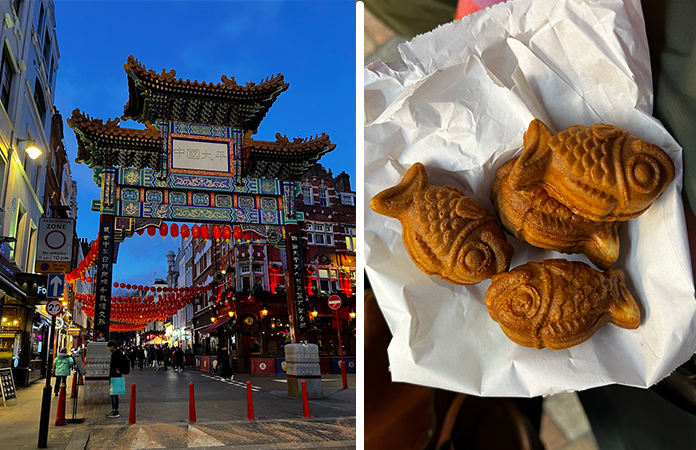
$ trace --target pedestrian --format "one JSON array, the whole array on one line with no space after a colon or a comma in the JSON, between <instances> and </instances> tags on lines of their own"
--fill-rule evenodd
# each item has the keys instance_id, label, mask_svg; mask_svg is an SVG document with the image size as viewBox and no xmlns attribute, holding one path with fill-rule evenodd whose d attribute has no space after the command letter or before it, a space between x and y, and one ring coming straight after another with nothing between
<instances>
[{"instance_id":1,"label":"pedestrian","mask_svg":"<svg viewBox=\"0 0 696 450\"><path fill-rule=\"evenodd\" d=\"M148 368L152 368L154 364L154 362L156 358L156 351L154 347L155 346L147 346L147 366Z\"/></svg>"},{"instance_id":2,"label":"pedestrian","mask_svg":"<svg viewBox=\"0 0 696 450\"><path fill-rule=\"evenodd\" d=\"M173 366L176 371L181 372L183 371L184 363L184 354L181 348L182 347L177 346L172 356Z\"/></svg>"},{"instance_id":3,"label":"pedestrian","mask_svg":"<svg viewBox=\"0 0 696 450\"><path fill-rule=\"evenodd\" d=\"M143 364L145 357L145 352L142 346L138 346L137 357L139 368L139 370L143 370Z\"/></svg>"},{"instance_id":4,"label":"pedestrian","mask_svg":"<svg viewBox=\"0 0 696 450\"><path fill-rule=\"evenodd\" d=\"M163 350L164 370L166 371L168 366L171 364L171 348L167 345L169 344L165 344L165 346Z\"/></svg>"},{"instance_id":5,"label":"pedestrian","mask_svg":"<svg viewBox=\"0 0 696 450\"><path fill-rule=\"evenodd\" d=\"M59 394L61 384L66 385L67 376L70 375L70 371L74 364L72 357L68 354L64 348L61 348L58 355L54 360L53 372L56 379L55 382L54 393L57 398Z\"/></svg>"},{"instance_id":6,"label":"pedestrian","mask_svg":"<svg viewBox=\"0 0 696 450\"><path fill-rule=\"evenodd\" d=\"M128 360L120 349L118 349L118 345L116 341L112 340L107 343L108 348L111 353L110 367L109 378L118 378L122 377L122 368L130 363ZM109 418L116 418L120 417L119 410L119 399L118 395L111 395L112 408L112 412L106 415Z\"/></svg>"},{"instance_id":7,"label":"pedestrian","mask_svg":"<svg viewBox=\"0 0 696 450\"><path fill-rule=\"evenodd\" d=\"M130 361L131 369L135 367L135 363L137 358L137 352L135 347L134 346L130 346L132 347L129 347L129 354L128 354Z\"/></svg>"},{"instance_id":8,"label":"pedestrian","mask_svg":"<svg viewBox=\"0 0 696 450\"><path fill-rule=\"evenodd\" d=\"M219 375L224 379L228 378L233 379L233 374L230 363L230 359L229 354L226 347L223 347L218 353L217 357L218 371Z\"/></svg>"},{"instance_id":9,"label":"pedestrian","mask_svg":"<svg viewBox=\"0 0 696 450\"><path fill-rule=\"evenodd\" d=\"M159 371L162 365L163 361L163 350L161 346L159 346L156 348L156 352L157 370Z\"/></svg>"}]
</instances>

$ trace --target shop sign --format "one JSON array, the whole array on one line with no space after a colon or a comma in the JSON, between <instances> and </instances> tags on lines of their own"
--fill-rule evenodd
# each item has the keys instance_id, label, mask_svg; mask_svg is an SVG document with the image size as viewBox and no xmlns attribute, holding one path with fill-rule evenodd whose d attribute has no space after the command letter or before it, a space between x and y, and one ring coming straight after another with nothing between
<instances>
[{"instance_id":1,"label":"shop sign","mask_svg":"<svg viewBox=\"0 0 696 450\"><path fill-rule=\"evenodd\" d=\"M69 328L67 331L67 335L70 336L76 336L80 335L80 329L78 328Z\"/></svg>"},{"instance_id":2,"label":"shop sign","mask_svg":"<svg viewBox=\"0 0 696 450\"><path fill-rule=\"evenodd\" d=\"M62 219L40 218L39 225L36 256L35 271L42 273L65 273L70 271L71 265L75 223L74 219Z\"/></svg>"}]
</instances>

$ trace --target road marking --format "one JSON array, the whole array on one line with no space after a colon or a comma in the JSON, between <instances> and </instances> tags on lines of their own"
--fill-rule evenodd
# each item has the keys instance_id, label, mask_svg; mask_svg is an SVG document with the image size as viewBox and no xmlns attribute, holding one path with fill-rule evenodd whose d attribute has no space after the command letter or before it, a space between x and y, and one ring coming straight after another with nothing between
<instances>
[{"instance_id":1,"label":"road marking","mask_svg":"<svg viewBox=\"0 0 696 450\"><path fill-rule=\"evenodd\" d=\"M149 438L148 434L143 428L139 428L135 439L131 445L131 449L137 449L160 448L166 448L155 441Z\"/></svg>"},{"instance_id":2,"label":"road marking","mask_svg":"<svg viewBox=\"0 0 696 450\"><path fill-rule=\"evenodd\" d=\"M200 447L215 447L224 446L224 444L205 433L195 428L189 424L188 429L188 441L187 448Z\"/></svg>"},{"instance_id":3,"label":"road marking","mask_svg":"<svg viewBox=\"0 0 696 450\"><path fill-rule=\"evenodd\" d=\"M208 375L204 374L201 374L201 376L214 380L223 382L227 384L233 385L239 387L246 388L246 383L239 381L232 380L230 381L220 378L222 377ZM250 389L254 392L259 392L262 390L260 387L252 385Z\"/></svg>"}]
</instances>

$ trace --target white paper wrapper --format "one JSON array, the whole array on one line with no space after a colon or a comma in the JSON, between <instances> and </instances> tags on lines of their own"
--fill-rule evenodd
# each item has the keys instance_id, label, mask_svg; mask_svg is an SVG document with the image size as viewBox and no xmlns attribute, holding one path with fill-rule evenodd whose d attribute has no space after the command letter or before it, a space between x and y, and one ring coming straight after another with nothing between
<instances>
[{"instance_id":1,"label":"white paper wrapper","mask_svg":"<svg viewBox=\"0 0 696 450\"><path fill-rule=\"evenodd\" d=\"M399 221L376 214L365 204L365 267L393 336L389 351L392 379L483 396L536 396L583 389L615 383L649 388L696 352L696 303L681 196L682 176L682 149L652 115L652 85L649 54L639 0L570 1L566 0L513 0L441 27L399 47L407 66L376 63L365 69L365 200L398 183L414 162L424 163L432 183L456 185L494 215L489 193L495 172L501 165L521 152L523 134L532 118L541 118L555 133L575 124L612 123L666 150L676 164L676 179L644 215L621 225L621 256L615 267L625 270L628 286L641 306L644 318L638 330L624 330L608 323L586 342L566 350L530 349L512 343L488 314L483 298L491 280L472 286L458 286L419 271L405 251ZM511 267L552 257L589 262L583 255L564 255L532 247L508 235L515 252Z\"/></svg>"}]
</instances>

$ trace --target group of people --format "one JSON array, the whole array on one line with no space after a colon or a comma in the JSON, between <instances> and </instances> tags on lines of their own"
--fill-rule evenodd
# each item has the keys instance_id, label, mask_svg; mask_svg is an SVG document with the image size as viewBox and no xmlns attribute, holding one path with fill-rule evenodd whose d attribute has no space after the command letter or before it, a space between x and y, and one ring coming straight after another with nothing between
<instances>
[{"instance_id":1,"label":"group of people","mask_svg":"<svg viewBox=\"0 0 696 450\"><path fill-rule=\"evenodd\" d=\"M167 370L170 366L177 372L182 372L186 364L186 357L184 352L180 346L171 347L167 344L159 345L147 345L143 346L134 346L126 347L124 353L125 357L130 361L131 368L135 368L136 362L140 371L144 368L156 368L156 370Z\"/></svg>"}]
</instances>

